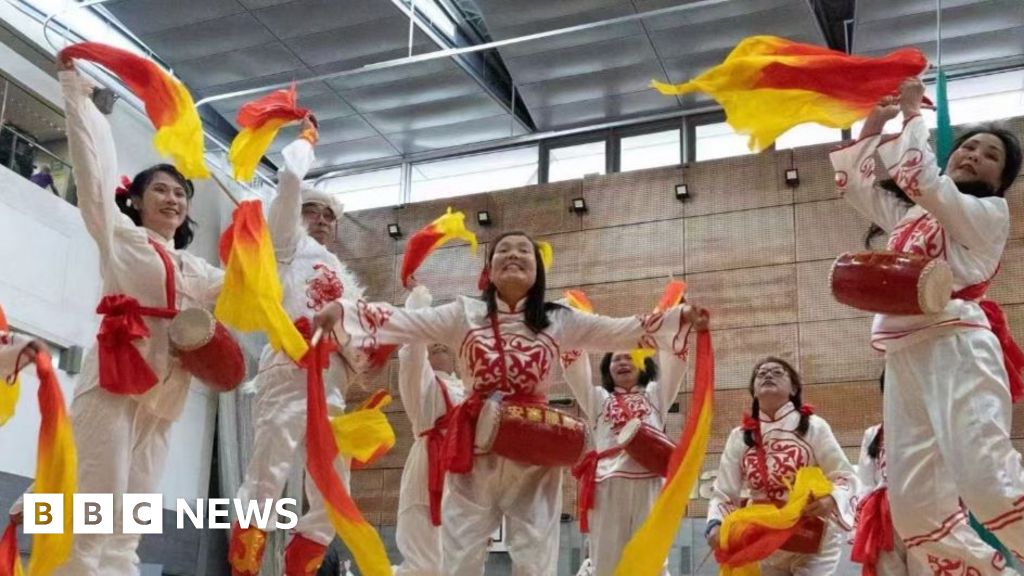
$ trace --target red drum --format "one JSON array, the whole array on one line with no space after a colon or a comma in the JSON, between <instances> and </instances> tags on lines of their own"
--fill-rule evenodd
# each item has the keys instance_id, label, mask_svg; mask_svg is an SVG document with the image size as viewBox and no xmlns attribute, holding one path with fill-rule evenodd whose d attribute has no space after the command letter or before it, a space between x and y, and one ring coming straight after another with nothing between
<instances>
[{"instance_id":1,"label":"red drum","mask_svg":"<svg viewBox=\"0 0 1024 576\"><path fill-rule=\"evenodd\" d=\"M545 404L504 400L500 402L490 400L483 403L477 426L475 446L479 452L496 454L526 464L549 467L572 466L583 456L586 443L586 426L582 420L549 407Z\"/></svg>"},{"instance_id":2,"label":"red drum","mask_svg":"<svg viewBox=\"0 0 1024 576\"><path fill-rule=\"evenodd\" d=\"M180 311L172 321L169 328L169 338L183 367L199 380L217 391L226 392L234 389L244 380L246 372L244 357L239 345L230 332L207 311L193 308Z\"/></svg>"},{"instance_id":3,"label":"red drum","mask_svg":"<svg viewBox=\"0 0 1024 576\"><path fill-rule=\"evenodd\" d=\"M624 448L625 452L645 468L662 476L667 477L670 459L676 445L669 439L665 433L638 419L632 419L623 426L617 437L618 444Z\"/></svg>"},{"instance_id":4,"label":"red drum","mask_svg":"<svg viewBox=\"0 0 1024 576\"><path fill-rule=\"evenodd\" d=\"M836 259L830 272L829 281L833 295L837 301L857 309L884 314L905 315L935 314L944 310L950 299L952 291L952 273L946 261L913 254L887 252L847 252Z\"/></svg>"}]
</instances>

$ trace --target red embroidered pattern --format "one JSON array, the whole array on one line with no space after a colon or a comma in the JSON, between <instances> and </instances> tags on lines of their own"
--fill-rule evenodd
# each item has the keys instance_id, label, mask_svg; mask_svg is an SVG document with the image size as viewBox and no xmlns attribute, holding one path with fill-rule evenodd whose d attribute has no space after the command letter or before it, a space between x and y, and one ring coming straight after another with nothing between
<instances>
[{"instance_id":1,"label":"red embroidered pattern","mask_svg":"<svg viewBox=\"0 0 1024 576\"><path fill-rule=\"evenodd\" d=\"M785 484L794 482L797 470L810 464L811 460L811 452L808 446L804 443L787 438L766 438L764 443L769 479L763 478L757 464L757 451L753 448L749 448L744 454L741 465L744 475L752 489L760 491L765 497L775 500L785 500L788 490Z\"/></svg>"},{"instance_id":2,"label":"red embroidered pattern","mask_svg":"<svg viewBox=\"0 0 1024 576\"><path fill-rule=\"evenodd\" d=\"M929 566L934 576L981 576L981 572L976 568L966 565L963 560L939 557L929 554L928 559Z\"/></svg>"},{"instance_id":3,"label":"red embroidered pattern","mask_svg":"<svg viewBox=\"0 0 1024 576\"><path fill-rule=\"evenodd\" d=\"M910 197L919 197L921 194L919 186L919 178L923 162L923 155L921 151L915 148L911 148L905 152L901 160L894 179L897 185Z\"/></svg>"},{"instance_id":4,"label":"red embroidered pattern","mask_svg":"<svg viewBox=\"0 0 1024 576\"><path fill-rule=\"evenodd\" d=\"M582 357L582 352L579 350L572 350L561 355L561 361L565 369L569 367Z\"/></svg>"},{"instance_id":5,"label":"red embroidered pattern","mask_svg":"<svg viewBox=\"0 0 1024 576\"><path fill-rule=\"evenodd\" d=\"M613 395L606 401L601 417L612 426L613 431L620 429L625 423L634 418L640 418L643 422L652 411L648 398L644 392Z\"/></svg>"},{"instance_id":6,"label":"red embroidered pattern","mask_svg":"<svg viewBox=\"0 0 1024 576\"><path fill-rule=\"evenodd\" d=\"M306 294L307 298L307 307L315 311L320 311L326 303L340 299L344 291L343 286L334 270L323 264L317 264L313 266L314 274L307 282Z\"/></svg>"},{"instance_id":7,"label":"red embroidered pattern","mask_svg":"<svg viewBox=\"0 0 1024 576\"><path fill-rule=\"evenodd\" d=\"M848 183L848 175L846 171L837 171L834 176L836 186L839 189L840 195L844 194Z\"/></svg>"},{"instance_id":8,"label":"red embroidered pattern","mask_svg":"<svg viewBox=\"0 0 1024 576\"><path fill-rule=\"evenodd\" d=\"M887 245L890 250L913 254L923 255L932 258L946 257L946 239L944 229L938 221L929 214L925 215L909 223L896 228L891 235Z\"/></svg>"},{"instance_id":9,"label":"red embroidered pattern","mask_svg":"<svg viewBox=\"0 0 1024 576\"><path fill-rule=\"evenodd\" d=\"M474 391L486 394L498 390L508 393L535 394L548 376L552 360L558 356L555 346L547 341L543 334L539 334L535 340L513 333L502 333L507 362L506 370L509 381L504 383L500 364L501 358L496 348L494 334L489 327L468 334L459 355L464 361L472 377Z\"/></svg>"},{"instance_id":10,"label":"red embroidered pattern","mask_svg":"<svg viewBox=\"0 0 1024 576\"><path fill-rule=\"evenodd\" d=\"M645 332L639 342L639 347L652 348L657 349L658 347L653 335L661 328L664 320L664 314L661 312L656 312L637 316Z\"/></svg>"},{"instance_id":11,"label":"red embroidered pattern","mask_svg":"<svg viewBox=\"0 0 1024 576\"><path fill-rule=\"evenodd\" d=\"M874 157L869 157L862 162L859 168L859 171L862 177L866 178L870 178L874 177L875 173L875 168L876 166Z\"/></svg>"},{"instance_id":12,"label":"red embroidered pattern","mask_svg":"<svg viewBox=\"0 0 1024 576\"><path fill-rule=\"evenodd\" d=\"M360 325L366 334L360 346L361 351L366 354L370 354L379 349L378 334L381 328L386 325L393 313L393 311L381 305L367 303L366 301L360 300L357 304L357 308Z\"/></svg>"}]
</instances>

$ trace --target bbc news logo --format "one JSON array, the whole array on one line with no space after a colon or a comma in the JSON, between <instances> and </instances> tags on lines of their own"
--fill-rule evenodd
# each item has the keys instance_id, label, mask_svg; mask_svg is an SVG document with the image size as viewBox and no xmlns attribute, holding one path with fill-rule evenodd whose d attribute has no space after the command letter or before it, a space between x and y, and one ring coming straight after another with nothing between
<instances>
[{"instance_id":1,"label":"bbc news logo","mask_svg":"<svg viewBox=\"0 0 1024 576\"><path fill-rule=\"evenodd\" d=\"M295 499L285 498L276 500L246 501L225 498L197 499L194 505L180 497L175 503L176 528L180 530L189 525L195 528L230 529L232 512L242 528L253 526L262 530L275 529L285 530L294 528L298 522L298 507ZM24 530L26 534L63 534L65 525L65 513L71 513L73 534L113 534L116 509L113 494L91 493L73 493L72 510L64 510L64 494L43 494L24 495ZM122 494L120 512L123 534L159 534L163 532L165 512L163 494Z\"/></svg>"}]
</instances>

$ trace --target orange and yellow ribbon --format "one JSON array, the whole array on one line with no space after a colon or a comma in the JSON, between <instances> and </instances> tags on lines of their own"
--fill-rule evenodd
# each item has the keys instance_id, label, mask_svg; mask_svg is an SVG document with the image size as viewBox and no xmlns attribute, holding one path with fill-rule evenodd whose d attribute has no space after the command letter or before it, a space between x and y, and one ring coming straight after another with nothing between
<instances>
[{"instance_id":1,"label":"orange and yellow ribbon","mask_svg":"<svg viewBox=\"0 0 1024 576\"><path fill-rule=\"evenodd\" d=\"M714 357L710 331L699 331L697 335L697 348L693 405L678 443L670 460L667 481L644 523L633 535L623 552L615 571L615 576L655 576L662 573L664 564L683 517L692 491L700 474L710 435L713 407L714 381Z\"/></svg>"},{"instance_id":2,"label":"orange and yellow ribbon","mask_svg":"<svg viewBox=\"0 0 1024 576\"><path fill-rule=\"evenodd\" d=\"M856 56L814 45L799 43L773 36L753 36L742 40L723 62L684 84L670 85L655 81L651 85L664 95L677 95L701 91L712 96L725 109L727 121L737 133L749 135L749 148L754 151L766 150L782 133L797 125L811 121L833 128L848 128L856 121L865 117L882 97L896 92L903 79L920 74L928 64L924 56L918 49L904 48L882 57Z\"/></svg>"},{"instance_id":3,"label":"orange and yellow ribbon","mask_svg":"<svg viewBox=\"0 0 1024 576\"><path fill-rule=\"evenodd\" d=\"M352 469L359 469L367 467L384 455L393 447L396 441L395 433L382 409L391 403L392 397L385 390L379 390L354 411L332 418L331 425L339 453L352 459Z\"/></svg>"},{"instance_id":4,"label":"orange and yellow ribbon","mask_svg":"<svg viewBox=\"0 0 1024 576\"><path fill-rule=\"evenodd\" d=\"M282 127L289 123L301 120L309 114L309 110L298 106L296 89L294 85L288 89L275 91L262 98L245 103L240 109L236 118L237 123L242 129L236 136L231 144L228 157L233 169L233 176L237 181L246 182L252 179L258 163Z\"/></svg>"},{"instance_id":5,"label":"orange and yellow ribbon","mask_svg":"<svg viewBox=\"0 0 1024 576\"><path fill-rule=\"evenodd\" d=\"M83 59L102 65L113 73L137 96L144 102L146 113L157 131L153 141L158 152L172 158L176 167L186 178L206 178L210 174L205 164L202 126L192 98L186 87L152 61L122 49L96 42L82 42L64 48L59 55L60 59Z\"/></svg>"},{"instance_id":6,"label":"orange and yellow ribbon","mask_svg":"<svg viewBox=\"0 0 1024 576\"><path fill-rule=\"evenodd\" d=\"M265 331L273 349L286 352L296 363L307 353L308 346L282 306L283 291L277 273L275 256L269 233L259 200L243 201L234 211L231 223L220 238L220 258L225 265L224 282L215 307L215 316L226 325L241 331Z\"/></svg>"},{"instance_id":7,"label":"orange and yellow ribbon","mask_svg":"<svg viewBox=\"0 0 1024 576\"><path fill-rule=\"evenodd\" d=\"M322 373L325 362L325 352L332 343L322 341L310 350L302 362L307 369L307 417L306 432L307 454L307 469L311 478L322 495L329 520L344 544L351 552L361 572L368 576L391 576L392 570L384 545L374 527L365 520L335 471L333 464L339 453L328 417Z\"/></svg>"},{"instance_id":8,"label":"orange and yellow ribbon","mask_svg":"<svg viewBox=\"0 0 1024 576\"><path fill-rule=\"evenodd\" d=\"M570 307L579 311L592 314L594 311L594 307L588 296L581 290L570 289L565 291L564 293L566 300Z\"/></svg>"},{"instance_id":9,"label":"orange and yellow ribbon","mask_svg":"<svg viewBox=\"0 0 1024 576\"><path fill-rule=\"evenodd\" d=\"M478 243L476 235L467 229L465 225L465 214L461 211L455 212L449 207L446 213L416 232L409 239L403 259L401 271L402 286L409 287L409 280L418 268L435 249L454 239L461 239L469 243L473 254L476 254Z\"/></svg>"}]
</instances>

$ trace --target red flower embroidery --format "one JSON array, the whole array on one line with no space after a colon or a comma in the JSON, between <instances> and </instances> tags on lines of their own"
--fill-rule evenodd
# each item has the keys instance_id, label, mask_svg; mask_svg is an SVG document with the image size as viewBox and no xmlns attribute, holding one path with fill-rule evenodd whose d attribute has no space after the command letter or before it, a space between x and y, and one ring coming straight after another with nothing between
<instances>
[{"instance_id":1,"label":"red flower embroidery","mask_svg":"<svg viewBox=\"0 0 1024 576\"><path fill-rule=\"evenodd\" d=\"M742 469L751 487L761 492L768 498L783 501L788 493L787 483L792 484L798 469L809 465L811 461L811 454L807 444L787 438L769 438L764 441L769 479L763 478L757 464L757 451L752 448L747 450L742 461Z\"/></svg>"},{"instance_id":2,"label":"red flower embroidery","mask_svg":"<svg viewBox=\"0 0 1024 576\"><path fill-rule=\"evenodd\" d=\"M541 333L534 339L512 333L502 333L503 341L507 361L506 370L509 381L504 382L500 363L501 359L496 347L493 333L489 327L469 333L460 351L460 357L464 359L473 380L473 390L486 394L497 390L507 393L535 394L540 391L541 385L547 379L552 361L556 356L556 349Z\"/></svg>"},{"instance_id":3,"label":"red flower embroidery","mask_svg":"<svg viewBox=\"0 0 1024 576\"><path fill-rule=\"evenodd\" d=\"M315 311L320 311L326 303L340 299L344 293L344 288L335 271L323 264L317 264L313 266L314 276L307 280L306 294L307 298L307 307Z\"/></svg>"},{"instance_id":4,"label":"red flower embroidery","mask_svg":"<svg viewBox=\"0 0 1024 576\"><path fill-rule=\"evenodd\" d=\"M630 420L634 418L640 418L643 422L652 411L649 402L645 393L613 394L606 402L602 414L602 418L611 425L613 430L617 430Z\"/></svg>"},{"instance_id":5,"label":"red flower embroidery","mask_svg":"<svg viewBox=\"0 0 1024 576\"><path fill-rule=\"evenodd\" d=\"M906 151L901 159L895 178L896 184L909 196L918 198L921 194L919 186L919 178L923 162L923 155L920 150L912 148Z\"/></svg>"},{"instance_id":6,"label":"red flower embroidery","mask_svg":"<svg viewBox=\"0 0 1024 576\"><path fill-rule=\"evenodd\" d=\"M929 566L934 576L981 576L981 572L976 568L966 565L963 560L939 557L929 554L928 559Z\"/></svg>"}]
</instances>

